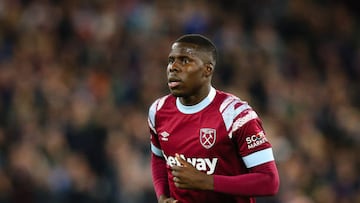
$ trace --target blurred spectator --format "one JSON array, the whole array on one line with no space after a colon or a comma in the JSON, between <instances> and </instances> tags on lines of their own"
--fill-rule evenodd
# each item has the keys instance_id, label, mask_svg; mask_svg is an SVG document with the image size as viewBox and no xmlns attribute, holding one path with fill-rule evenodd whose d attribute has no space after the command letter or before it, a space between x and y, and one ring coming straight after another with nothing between
<instances>
[{"instance_id":1,"label":"blurred spectator","mask_svg":"<svg viewBox=\"0 0 360 203\"><path fill-rule=\"evenodd\" d=\"M360 126L360 82L359 5L351 1L315 1L303 0L281 1L277 0L267 1L215 1L117 0L60 1L52 0L0 0L0 203L34 202L39 203L83 202L110 203L124 202L131 203L156 202L152 186L149 163L149 135L146 124L148 105L157 97L168 93L165 83L165 75L160 78L168 60L162 57L168 53L170 40L185 33L198 32L215 40L223 55L216 71L215 86L236 92L239 97L254 104L264 119L265 127L272 142L278 162L281 180L281 190L275 198L259 198L258 202L291 203L360 202Z\"/></svg>"}]
</instances>

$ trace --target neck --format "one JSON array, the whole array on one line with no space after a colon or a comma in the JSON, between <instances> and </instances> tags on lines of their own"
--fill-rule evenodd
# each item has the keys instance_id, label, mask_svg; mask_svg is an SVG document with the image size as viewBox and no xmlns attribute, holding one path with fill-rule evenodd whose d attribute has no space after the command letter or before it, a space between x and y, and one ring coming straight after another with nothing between
<instances>
[{"instance_id":1,"label":"neck","mask_svg":"<svg viewBox=\"0 0 360 203\"><path fill-rule=\"evenodd\" d=\"M211 86L209 85L207 86L205 86L199 90L197 94L194 94L190 96L184 97L179 97L180 102L184 105L187 106L189 106L194 105L199 103L206 97L207 97L210 91Z\"/></svg>"}]
</instances>

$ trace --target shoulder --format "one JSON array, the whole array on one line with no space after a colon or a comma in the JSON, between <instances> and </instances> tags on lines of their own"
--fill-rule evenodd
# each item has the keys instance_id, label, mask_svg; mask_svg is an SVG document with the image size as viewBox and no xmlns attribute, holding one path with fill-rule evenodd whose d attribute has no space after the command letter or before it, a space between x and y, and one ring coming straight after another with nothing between
<instances>
[{"instance_id":1,"label":"shoulder","mask_svg":"<svg viewBox=\"0 0 360 203\"><path fill-rule=\"evenodd\" d=\"M148 114L149 122L151 122L154 126L155 122L155 117L157 112L163 107L165 103L172 99L174 99L174 97L169 94L167 95L166 95L157 99L150 105Z\"/></svg>"},{"instance_id":2,"label":"shoulder","mask_svg":"<svg viewBox=\"0 0 360 203\"><path fill-rule=\"evenodd\" d=\"M241 99L233 94L217 90L217 94L219 95L220 99L220 103L219 111L222 113L226 111L234 111L237 109L238 109L237 111L251 108L249 104L245 101Z\"/></svg>"},{"instance_id":3,"label":"shoulder","mask_svg":"<svg viewBox=\"0 0 360 203\"><path fill-rule=\"evenodd\" d=\"M240 117L241 117L248 112L252 110L251 106L245 101L242 100L238 97L232 94L220 91L217 91L218 97L219 107L219 111L221 114L225 125L227 130L230 130L233 125L234 122Z\"/></svg>"},{"instance_id":4,"label":"shoulder","mask_svg":"<svg viewBox=\"0 0 360 203\"><path fill-rule=\"evenodd\" d=\"M166 95L157 99L150 105L149 110L150 111L156 111L160 109L164 104L166 100L170 97L170 95Z\"/></svg>"}]
</instances>

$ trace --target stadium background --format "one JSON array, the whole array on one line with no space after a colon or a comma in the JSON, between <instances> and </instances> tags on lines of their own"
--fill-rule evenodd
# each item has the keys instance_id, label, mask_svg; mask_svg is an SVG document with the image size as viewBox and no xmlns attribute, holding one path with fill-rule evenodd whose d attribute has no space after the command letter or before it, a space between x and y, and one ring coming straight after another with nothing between
<instances>
[{"instance_id":1,"label":"stadium background","mask_svg":"<svg viewBox=\"0 0 360 203\"><path fill-rule=\"evenodd\" d=\"M0 0L0 203L83 203L136 203L155 202L151 179L149 161L149 136L147 126L147 108L155 98L168 93L165 80L165 71L170 43L183 33L202 33L213 39L219 48L220 55L213 86L232 92L250 103L258 112L262 118L269 138L273 144L281 178L281 186L279 194L272 198L259 198L259 202L288 203L339 203L360 202L360 77L359 5L355 1L297 0L214 1L108 0Z\"/></svg>"}]
</instances>

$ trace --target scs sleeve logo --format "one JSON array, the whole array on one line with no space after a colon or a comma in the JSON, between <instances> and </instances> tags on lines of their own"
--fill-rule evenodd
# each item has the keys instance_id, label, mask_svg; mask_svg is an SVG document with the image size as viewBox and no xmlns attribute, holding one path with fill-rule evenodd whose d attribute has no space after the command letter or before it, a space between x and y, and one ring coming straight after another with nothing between
<instances>
[{"instance_id":1,"label":"scs sleeve logo","mask_svg":"<svg viewBox=\"0 0 360 203\"><path fill-rule=\"evenodd\" d=\"M246 142L248 146L248 149L251 149L256 147L268 141L263 131L260 131L260 132L254 135L253 135L246 137Z\"/></svg>"}]
</instances>

